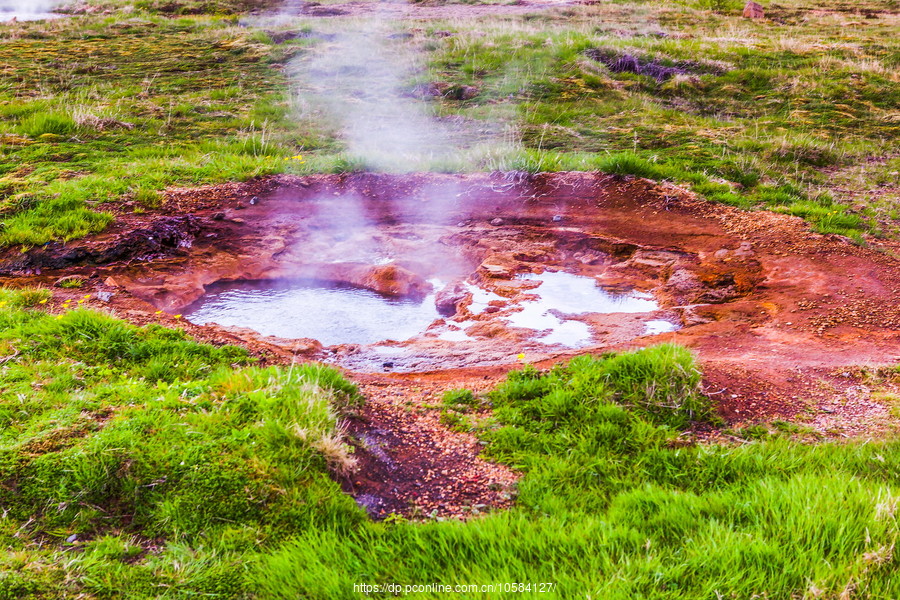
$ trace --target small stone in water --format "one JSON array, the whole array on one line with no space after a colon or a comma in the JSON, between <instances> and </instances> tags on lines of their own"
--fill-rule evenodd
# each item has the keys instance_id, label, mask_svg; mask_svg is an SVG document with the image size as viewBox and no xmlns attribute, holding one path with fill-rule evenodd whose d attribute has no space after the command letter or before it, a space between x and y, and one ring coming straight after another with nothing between
<instances>
[{"instance_id":1,"label":"small stone in water","mask_svg":"<svg viewBox=\"0 0 900 600\"><path fill-rule=\"evenodd\" d=\"M490 223L491 225L496 226L500 226L504 224L504 223L503 219L499 218L494 218Z\"/></svg>"},{"instance_id":2,"label":"small stone in water","mask_svg":"<svg viewBox=\"0 0 900 600\"><path fill-rule=\"evenodd\" d=\"M562 221L563 217L560 215L555 215L552 217L552 221L554 222L558 222Z\"/></svg>"}]
</instances>

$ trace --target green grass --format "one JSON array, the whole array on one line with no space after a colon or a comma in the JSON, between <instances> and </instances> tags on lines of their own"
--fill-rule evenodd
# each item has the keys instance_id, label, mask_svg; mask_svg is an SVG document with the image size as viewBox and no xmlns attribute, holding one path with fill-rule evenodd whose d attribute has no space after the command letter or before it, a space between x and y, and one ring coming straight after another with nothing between
<instances>
[{"instance_id":1,"label":"green grass","mask_svg":"<svg viewBox=\"0 0 900 600\"><path fill-rule=\"evenodd\" d=\"M455 36L419 44L434 48L430 79L479 87L481 93L471 102L443 101L445 112L487 119L505 119L519 130L525 153L511 164L531 171L593 168L685 183L709 199L743 207L779 208L810 220L820 232L853 236L895 229L894 219L845 197L833 183L830 169L870 163L892 153L890 141L900 134L895 116L900 105L896 75L897 51L891 16L866 20L850 33L840 20L853 20L853 13L820 15L769 6L773 21L748 22L723 3L689 3L607 3L540 16L522 24L505 20L454 25ZM614 73L590 56L593 51L628 54L670 65L686 65L695 72L663 81L630 73ZM874 167L864 174L870 188L877 188L888 167ZM858 10L888 8L884 2L868 2Z\"/></svg>"},{"instance_id":2,"label":"green grass","mask_svg":"<svg viewBox=\"0 0 900 600\"><path fill-rule=\"evenodd\" d=\"M389 520L373 524L328 475L353 461L340 439L336 416L359 402L356 388L331 369L313 365L260 369L240 348L203 346L161 326L134 327L78 304L53 315L43 311L52 295L48 290L0 291L0 504L0 538L7 549L0 561L0 598L193 598L358 598L354 583L482 585L500 582L554 583L553 592L471 592L461 597L601 597L605 598L838 597L849 588L856 598L891 598L900 593L894 549L898 535L900 445L894 440L807 445L793 440L793 429L775 424L772 433L745 436L759 441L736 446L692 444L685 437L686 428L717 421L689 351L671 344L600 357L583 356L544 372L527 366L484 395L457 389L446 394L444 410L485 442L485 455L522 471L515 507L465 522ZM449 594L423 593L416 597L441 598Z\"/></svg>"},{"instance_id":3,"label":"green grass","mask_svg":"<svg viewBox=\"0 0 900 600\"><path fill-rule=\"evenodd\" d=\"M165 187L240 180L283 171L286 158L307 147L303 131L285 120L288 108L284 77L271 64L303 50L304 40L276 47L253 41L253 30L239 29L231 19L202 16L175 20L146 15L136 18L123 15L54 21L46 24L24 24L22 36L0 39L0 62L7 66L0 76L0 208L0 245L36 246L51 240L72 240L104 229L113 219L103 204L136 199L139 209L157 208Z\"/></svg>"},{"instance_id":4,"label":"green grass","mask_svg":"<svg viewBox=\"0 0 900 600\"><path fill-rule=\"evenodd\" d=\"M900 467L900 446L895 442L803 445L784 435L766 436L761 442L737 446L696 446L680 442L682 426L710 415L710 405L698 392L696 371L688 351L671 345L631 353L581 358L543 373L526 366L485 397L494 406L494 417L470 425L487 442L486 455L523 471L516 508L468 522L370 524L351 533L310 532L261 558L257 570L250 575L266 598L288 598L298 592L312 597L353 598L352 583L374 583L476 585L498 582L551 582L558 585L553 593L471 593L468 597L716 598L721 597L838 597L849 588L860 598L891 598L899 592L893 548L898 536L895 478ZM446 396L466 420L470 397L457 389ZM441 598L450 594L426 593L419 597Z\"/></svg>"},{"instance_id":5,"label":"green grass","mask_svg":"<svg viewBox=\"0 0 900 600\"><path fill-rule=\"evenodd\" d=\"M435 171L597 169L679 182L712 200L746 208L774 209L807 218L819 232L843 234L861 242L863 234L892 235L899 228L893 197L872 193L895 181L891 141L898 136L897 48L890 15L862 19L849 30L842 22L856 18L852 12L812 14L787 6L769 8L772 20L752 22L741 19L738 11L721 3L601 3L520 17L426 23L408 39L391 40L392 51L422 55L428 68L412 84L438 80L450 86L475 85L479 93L469 101L444 97L434 104L438 114L483 121L509 133L427 166ZM279 172L307 173L361 171L378 162L347 155L333 125L318 115L299 117L281 66L306 59L323 40L315 35L274 45L271 36L252 27L237 27L229 15L258 5L245 2L197 2L138 3L136 12L15 26L16 33L0 41L0 133L0 245L38 246L48 241L76 239L108 227L113 216L103 204L137 199L139 211L160 205L153 193L167 188L235 180ZM594 51L629 54L668 65L692 65L696 73L661 81L632 73L613 73L591 56ZM328 28L320 20L296 22L295 27L311 33ZM879 0L855 6L865 13L891 7ZM852 185L833 173L853 173ZM437 30L454 34L436 38ZM288 160L301 153L305 161Z\"/></svg>"},{"instance_id":6,"label":"green grass","mask_svg":"<svg viewBox=\"0 0 900 600\"><path fill-rule=\"evenodd\" d=\"M0 598L54 597L67 591L101 597L121 597L120 592L146 598L162 588L177 596L225 592L229 598L240 588L248 551L311 528L345 527L361 521L362 513L328 476L329 470L345 468L352 459L337 430L337 412L358 401L356 389L332 369L309 364L283 369L253 367L246 351L235 347L216 348L190 341L180 332L153 326L138 328L83 307L83 301L55 315L38 310L51 295L47 290L19 292L0 290L0 482L0 535L7 550L0 562Z\"/></svg>"},{"instance_id":7,"label":"green grass","mask_svg":"<svg viewBox=\"0 0 900 600\"><path fill-rule=\"evenodd\" d=\"M554 583L551 593L469 591L454 598L896 598L900 444L896 439L809 444L810 432L790 423L758 424L734 432L746 445L693 444L690 428L718 426L691 353L673 345L575 360L546 371L526 367L486 394L454 389L442 399L442 421L481 438L485 456L522 471L515 507L469 521L371 522L331 477L354 464L337 422L359 399L356 389L334 370L316 365L259 368L242 348L204 346L161 326L134 327L93 309L88 297L48 314L52 290L0 289L0 598L359 598L353 583L481 585L499 582ZM681 182L707 198L745 208L768 208L807 219L821 232L845 235L892 234L899 218L891 195L870 200L869 191L896 186L898 109L896 20L860 16L896 3L874 0L822 14L799 10L794 1L767 6L771 21L745 22L728 3L691 0L682 3L610 2L521 17L428 23L396 46L423 52L429 69L420 79L479 87L472 100L440 99L436 111L505 126L516 138L433 166L436 170L592 170ZM360 171L369 168L362 157L350 156L324 123L291 119L293 107L279 65L307 56L318 42L313 36L274 45L272 37L224 16L252 7L247 2L146 1L133 12L13 26L0 42L0 244L29 247L99 232L112 221L111 203L128 201L147 211L163 206L165 187L238 180L263 174ZM596 47L670 65L697 63L703 72L664 81L609 70L589 56Z\"/></svg>"}]
</instances>

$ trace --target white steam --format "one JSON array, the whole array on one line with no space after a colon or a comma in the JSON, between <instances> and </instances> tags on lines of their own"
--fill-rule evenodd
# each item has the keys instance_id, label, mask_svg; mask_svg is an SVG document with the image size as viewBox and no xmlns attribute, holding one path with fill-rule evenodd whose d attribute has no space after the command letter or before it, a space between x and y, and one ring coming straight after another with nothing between
<instances>
[{"instance_id":1,"label":"white steam","mask_svg":"<svg viewBox=\"0 0 900 600\"><path fill-rule=\"evenodd\" d=\"M423 83L425 54L416 50L421 40L397 27L397 11L384 6L362 18L316 19L310 36L318 38L308 53L300 54L289 63L287 71L294 87L294 114L300 126L317 133L326 128L343 143L343 155L351 165L369 171L404 173L416 171L455 171L481 165L485 156L503 155L512 145L500 139L495 126L458 117L441 118L435 113L439 104L416 90L436 88ZM422 244L404 244L402 239L388 239L380 235L379 223L367 210L369 200L347 192L326 205L333 215L320 213L315 216L317 229L306 242L308 249L324 247L350 262L379 263L379 257L405 265L424 278L439 276L446 282L466 273L464 260L439 242L440 232L430 227L446 225L456 211L462 191L451 181L446 180L408 194L395 189L389 201L395 216L405 223L415 223L415 237L421 237ZM286 18L287 8L278 17Z\"/></svg>"},{"instance_id":2,"label":"white steam","mask_svg":"<svg viewBox=\"0 0 900 600\"><path fill-rule=\"evenodd\" d=\"M406 33L397 33L388 17L376 13L361 21L343 20L333 32L320 34L323 38L317 45L311 58L300 56L288 66L297 90L298 118L309 123L332 123L352 160L358 160L368 169L405 172L420 170L454 170L470 157L475 145L496 147L498 143L463 119L438 119L433 105L414 93L413 81L425 71Z\"/></svg>"},{"instance_id":3,"label":"white steam","mask_svg":"<svg viewBox=\"0 0 900 600\"><path fill-rule=\"evenodd\" d=\"M53 10L60 3L54 0L0 0L0 13L11 13L15 15L26 17L32 15L37 15L47 13Z\"/></svg>"}]
</instances>

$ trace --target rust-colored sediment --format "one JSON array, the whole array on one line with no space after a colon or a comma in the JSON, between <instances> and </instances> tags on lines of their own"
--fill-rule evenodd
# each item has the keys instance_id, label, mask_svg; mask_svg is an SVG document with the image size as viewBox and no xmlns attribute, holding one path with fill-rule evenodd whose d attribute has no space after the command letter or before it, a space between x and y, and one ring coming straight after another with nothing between
<instances>
[{"instance_id":1,"label":"rust-colored sediment","mask_svg":"<svg viewBox=\"0 0 900 600\"><path fill-rule=\"evenodd\" d=\"M476 340L461 353L442 340L421 338L400 346L423 357L416 373L350 373L370 399L353 426L365 467L346 485L374 511L424 515L465 515L510 502L513 472L477 459L478 440L443 428L433 407L444 390L459 387L489 388L517 363L517 348L528 348L527 360L545 366L579 353L673 341L695 349L704 368L704 385L730 426L784 418L835 436L879 435L896 424L878 392L896 392L897 381L871 379L872 367L900 362L900 247L891 241L861 248L840 237L815 234L801 219L767 212L748 212L699 200L678 188L637 179L582 173L531 175L520 174L273 177L244 183L169 192L164 209L136 215L124 207L112 229L94 238L1 256L0 270L7 285L52 285L60 276L78 274L87 280L81 290L54 289L54 303L92 293L91 302L135 323L157 321L182 327L203 341L243 344L267 362L330 358L351 365L359 347L322 348L315 340L278 340L235 328L193 325L159 310L178 311L204 293L204 287L221 280L276 278L306 273L401 294L422 292L435 268L447 279L469 277L509 299L522 292L512 275L550 268L596 277L603 284L648 290L683 327L677 332L641 338L625 319L590 316L597 344L581 351L542 347L522 333L501 328L490 314L477 317ZM350 193L362 199L364 234L390 246L401 258L390 270L346 258L360 247L340 209ZM97 300L97 292L113 293L106 303Z\"/></svg>"}]
</instances>

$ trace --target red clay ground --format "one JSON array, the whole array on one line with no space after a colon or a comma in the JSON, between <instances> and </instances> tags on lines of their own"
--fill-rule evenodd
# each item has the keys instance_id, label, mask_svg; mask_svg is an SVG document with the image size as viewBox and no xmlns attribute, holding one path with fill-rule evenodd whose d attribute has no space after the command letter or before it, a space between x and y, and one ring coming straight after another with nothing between
<instances>
[{"instance_id":1,"label":"red clay ground","mask_svg":"<svg viewBox=\"0 0 900 600\"><path fill-rule=\"evenodd\" d=\"M838 237L814 234L800 219L766 212L747 212L702 201L677 188L636 179L581 173L531 175L524 174L276 177L239 184L171 192L162 210L136 215L125 205L112 229L91 239L0 256L3 284L52 286L61 276L80 275L85 281L80 289L54 288L53 311L66 299L92 294L87 303L137 323L156 321L179 326L203 341L244 344L267 363L326 357L344 364L367 349L342 346L324 350L315 340L277 340L243 330L194 325L161 310L179 311L217 280L285 277L313 264L320 268L355 244L353 236L341 238L329 221L350 194L363 198L363 234L382 236L393 251L408 250L397 262L413 273L435 262L425 247L444 257L450 248L461 258L442 265L453 276L466 275L515 299L514 274L551 268L594 277L605 284L634 286L652 292L663 307L683 322L680 331L649 337L619 334L598 319L593 348L576 350L542 347L520 333L494 328L488 314L479 330L492 330L451 359L450 344L426 337L401 345L406 351L426 356L416 373L349 373L370 400L351 425L364 467L345 484L375 514L466 515L511 501L515 473L477 459L478 440L443 429L434 408L444 390L461 387L489 389L517 364L517 349L526 348L526 360L543 367L581 352L627 348L670 340L695 349L704 369L704 385L730 427L782 419L805 426L827 437L883 435L897 425L890 407L900 382L895 371L878 367L900 363L900 263L894 242L863 248ZM359 277L343 266L325 271L339 281ZM114 294L101 302L99 292Z\"/></svg>"}]
</instances>

